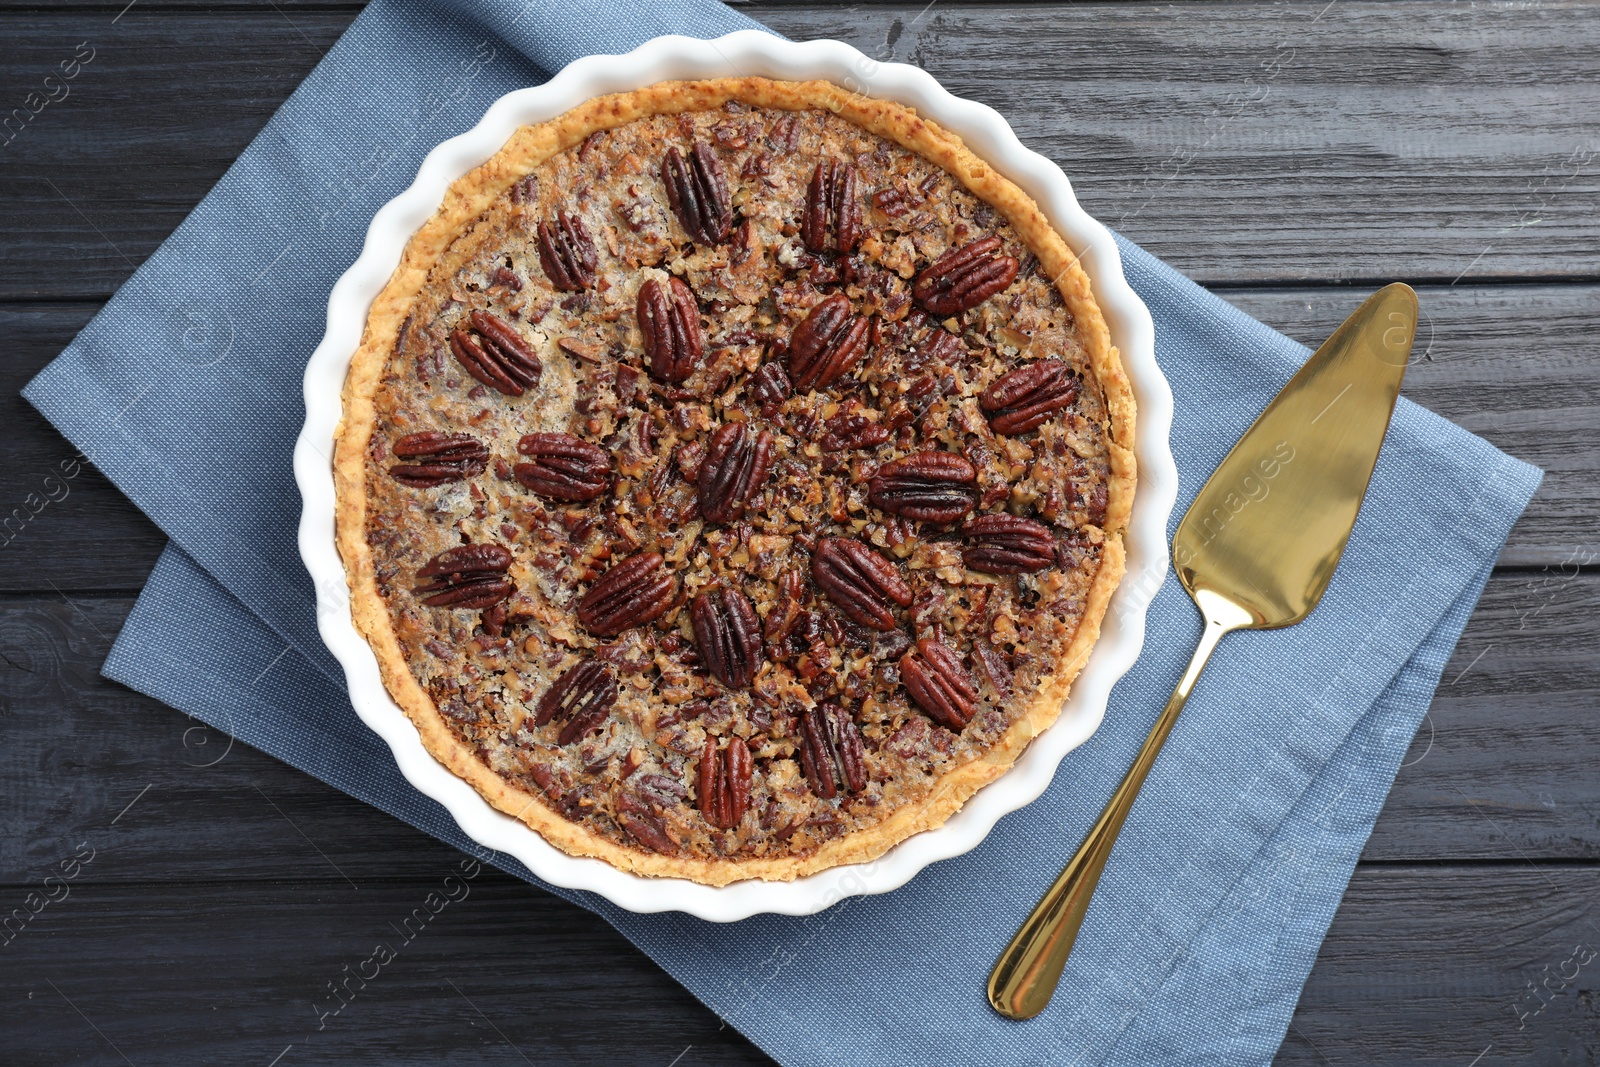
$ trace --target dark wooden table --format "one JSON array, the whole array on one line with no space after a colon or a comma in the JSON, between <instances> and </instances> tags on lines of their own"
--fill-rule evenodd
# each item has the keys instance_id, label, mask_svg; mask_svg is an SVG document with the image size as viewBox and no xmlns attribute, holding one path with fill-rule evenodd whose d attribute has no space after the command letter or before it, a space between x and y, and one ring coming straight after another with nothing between
<instances>
[{"instance_id":1,"label":"dark wooden table","mask_svg":"<svg viewBox=\"0 0 1600 1067\"><path fill-rule=\"evenodd\" d=\"M1406 394L1549 472L1466 633L1357 870L1279 1056L1281 1063L1594 1063L1600 1056L1600 730L1594 718L1600 686L1600 473L1600 358L1600 9L1591 3L1320 0L1267 3L915 3L752 5L751 13L795 38L840 37L874 55L922 64L954 91L991 104L1070 174L1088 210L1264 321L1315 345L1370 288L1397 279L1418 287L1426 317ZM11 1063L746 1063L765 1059L599 920L516 880L488 871L322 1032L313 1005L452 869L452 850L274 760L196 728L186 716L98 678L98 667L164 541L156 529L92 469L62 480L74 451L16 395L189 211L359 10L358 4L309 2L0 0L0 109L19 108L61 61L91 54L70 87L0 148L0 519L9 516L0 555L0 917L37 892L54 899L0 946L0 1062ZM47 880L76 855L76 878Z\"/></svg>"}]
</instances>

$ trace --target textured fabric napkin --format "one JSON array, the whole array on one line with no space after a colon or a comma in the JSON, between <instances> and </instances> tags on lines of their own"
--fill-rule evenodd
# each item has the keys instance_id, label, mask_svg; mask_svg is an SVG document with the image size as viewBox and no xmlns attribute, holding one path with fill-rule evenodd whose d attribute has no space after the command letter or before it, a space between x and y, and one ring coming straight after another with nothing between
<instances>
[{"instance_id":1,"label":"textured fabric napkin","mask_svg":"<svg viewBox=\"0 0 1600 1067\"><path fill-rule=\"evenodd\" d=\"M678 916L632 916L588 895L555 891L601 914L727 1020L784 1063L1261 1063L1271 1060L1361 848L1502 542L1539 481L1539 472L1402 400L1353 538L1325 602L1301 627L1229 638L1199 686L1129 819L1052 1007L1029 1024L1006 1023L986 1007L981 988L994 957L1098 813L1176 682L1201 627L1195 610L1170 580L1151 605L1144 656L1114 692L1103 727L1065 760L1044 798L1002 821L978 850L932 867L894 894L849 900L808 919L763 917L724 927ZM107 662L106 672L459 847L472 847L444 811L401 780L384 745L357 720L315 628L313 594L294 547L299 508L289 457L302 420L301 369L321 335L328 289L355 257L371 214L408 185L431 146L473 125L490 102L586 53L619 52L666 31L707 37L754 24L708 0L610 7L593 0L553 5L507 0L375 0L196 210L25 394L172 538ZM1225 451L1308 354L1304 348L1221 302L1125 241L1124 270L1155 316L1159 360L1178 400L1172 440L1183 482L1176 518Z\"/></svg>"}]
</instances>

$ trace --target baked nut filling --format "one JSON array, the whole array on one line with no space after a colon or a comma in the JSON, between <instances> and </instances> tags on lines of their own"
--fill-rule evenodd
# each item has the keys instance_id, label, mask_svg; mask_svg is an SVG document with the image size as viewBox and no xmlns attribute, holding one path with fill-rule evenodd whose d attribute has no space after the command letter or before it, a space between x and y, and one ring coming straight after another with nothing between
<instances>
[{"instance_id":1,"label":"baked nut filling","mask_svg":"<svg viewBox=\"0 0 1600 1067\"><path fill-rule=\"evenodd\" d=\"M464 180L417 239L374 312L348 384L340 448L340 536L361 624L397 697L439 759L560 847L641 872L710 882L787 877L877 855L912 833L939 824L1053 720L1092 643L1122 565L1121 540L1133 490L1131 396L1082 271L1030 202L943 132L900 106L850 97L831 86L739 79L654 88L599 101L526 134Z\"/></svg>"}]
</instances>

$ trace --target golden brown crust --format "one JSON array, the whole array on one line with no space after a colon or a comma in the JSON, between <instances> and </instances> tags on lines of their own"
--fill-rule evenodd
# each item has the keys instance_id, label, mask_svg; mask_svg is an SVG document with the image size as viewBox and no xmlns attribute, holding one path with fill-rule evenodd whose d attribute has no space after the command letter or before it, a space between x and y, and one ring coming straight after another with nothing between
<instances>
[{"instance_id":1,"label":"golden brown crust","mask_svg":"<svg viewBox=\"0 0 1600 1067\"><path fill-rule=\"evenodd\" d=\"M1052 724L1096 640L1108 601L1125 569L1123 543L1137 479L1134 458L1135 407L1130 383L1078 259L1031 199L964 146L958 137L900 104L860 97L828 82L776 82L756 77L665 83L596 99L544 124L521 128L493 158L451 185L438 212L414 234L388 284L375 300L343 390L344 416L336 436L337 541L351 587L353 620L374 649L387 689L418 729L425 746L440 762L472 785L496 808L518 818L563 852L596 858L640 875L686 878L715 886L746 879L788 880L838 865L870 861L915 833L943 824L973 793L1009 768L1034 737ZM788 111L822 107L919 155L955 175L968 190L997 209L1022 236L1074 315L1108 407L1110 462L1103 554L1078 630L1059 668L1049 675L1028 708L983 757L956 768L919 804L903 806L874 827L831 840L808 856L727 860L674 857L627 849L552 811L533 794L502 779L451 731L407 663L377 587L373 555L365 534L367 515L366 456L376 416L374 399L402 323L427 278L461 232L534 165L600 131L646 116L716 108L731 100Z\"/></svg>"}]
</instances>

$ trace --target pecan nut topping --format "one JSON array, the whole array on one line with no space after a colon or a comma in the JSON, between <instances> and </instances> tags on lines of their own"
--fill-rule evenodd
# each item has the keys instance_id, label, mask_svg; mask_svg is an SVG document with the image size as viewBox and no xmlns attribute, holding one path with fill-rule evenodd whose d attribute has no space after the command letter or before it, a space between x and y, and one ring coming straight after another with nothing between
<instances>
[{"instance_id":1,"label":"pecan nut topping","mask_svg":"<svg viewBox=\"0 0 1600 1067\"><path fill-rule=\"evenodd\" d=\"M700 592L691 604L691 619L696 648L708 671L725 686L735 689L749 689L764 661L761 621L748 597L737 589L719 587Z\"/></svg>"},{"instance_id":2,"label":"pecan nut topping","mask_svg":"<svg viewBox=\"0 0 1600 1067\"><path fill-rule=\"evenodd\" d=\"M419 569L416 576L420 583L412 589L427 606L477 610L487 608L510 598L515 591L515 583L506 575L513 558L504 546L491 543L458 545L440 553Z\"/></svg>"},{"instance_id":3,"label":"pecan nut topping","mask_svg":"<svg viewBox=\"0 0 1600 1067\"><path fill-rule=\"evenodd\" d=\"M834 293L811 308L806 317L795 330L789 344L788 370L794 389L801 392L824 388L852 369L865 353L869 329L868 319L852 312L849 300L843 293Z\"/></svg>"},{"instance_id":4,"label":"pecan nut topping","mask_svg":"<svg viewBox=\"0 0 1600 1067\"><path fill-rule=\"evenodd\" d=\"M663 557L658 552L645 552L633 556L611 567L577 603L577 612L580 623L593 634L607 637L614 636L630 628L651 622L666 612L674 600L675 584L672 574L664 565Z\"/></svg>"},{"instance_id":5,"label":"pecan nut topping","mask_svg":"<svg viewBox=\"0 0 1600 1067\"><path fill-rule=\"evenodd\" d=\"M792 385L782 366L775 362L769 362L762 365L751 377L749 383L749 395L757 403L760 413L769 419L792 394Z\"/></svg>"},{"instance_id":6,"label":"pecan nut topping","mask_svg":"<svg viewBox=\"0 0 1600 1067\"><path fill-rule=\"evenodd\" d=\"M933 325L916 349L918 359L926 365L944 364L951 367L958 366L969 358L968 348L961 339L941 325Z\"/></svg>"},{"instance_id":7,"label":"pecan nut topping","mask_svg":"<svg viewBox=\"0 0 1600 1067\"><path fill-rule=\"evenodd\" d=\"M884 465L869 482L869 501L883 511L909 519L931 522L953 522L973 509L974 501L969 488L976 481L977 471L967 459L954 453L925 451L905 456Z\"/></svg>"},{"instance_id":8,"label":"pecan nut topping","mask_svg":"<svg viewBox=\"0 0 1600 1067\"><path fill-rule=\"evenodd\" d=\"M483 610L480 616L480 624L486 635L492 638L499 638L503 636L511 617L506 605L502 602ZM523 618L519 615L518 622Z\"/></svg>"},{"instance_id":9,"label":"pecan nut topping","mask_svg":"<svg viewBox=\"0 0 1600 1067\"><path fill-rule=\"evenodd\" d=\"M752 759L746 742L738 736L731 738L726 748L719 753L715 737L708 736L700 757L697 782L699 808L709 824L724 831L735 827L742 821L749 806L752 774Z\"/></svg>"},{"instance_id":10,"label":"pecan nut topping","mask_svg":"<svg viewBox=\"0 0 1600 1067\"><path fill-rule=\"evenodd\" d=\"M864 414L835 415L824 422L824 435L819 444L824 452L854 451L874 448L888 440L892 433L887 426L873 421Z\"/></svg>"},{"instance_id":11,"label":"pecan nut topping","mask_svg":"<svg viewBox=\"0 0 1600 1067\"><path fill-rule=\"evenodd\" d=\"M410 461L389 467L389 476L402 484L416 488L427 488L480 475L486 469L489 457L488 449L475 438L467 434L427 431L403 436L392 443L391 452L396 458Z\"/></svg>"},{"instance_id":12,"label":"pecan nut topping","mask_svg":"<svg viewBox=\"0 0 1600 1067\"><path fill-rule=\"evenodd\" d=\"M534 724L541 727L556 718L564 721L557 742L564 746L582 738L602 724L618 698L617 680L611 670L597 659L585 659L562 674L540 700L536 708Z\"/></svg>"},{"instance_id":13,"label":"pecan nut topping","mask_svg":"<svg viewBox=\"0 0 1600 1067\"><path fill-rule=\"evenodd\" d=\"M610 457L604 450L571 434L552 432L525 435L519 440L518 451L533 461L513 465L513 474L523 486L544 497L562 502L586 502L603 495L611 485Z\"/></svg>"},{"instance_id":14,"label":"pecan nut topping","mask_svg":"<svg viewBox=\"0 0 1600 1067\"><path fill-rule=\"evenodd\" d=\"M837 795L837 784L851 794L865 789L868 778L864 745L859 729L851 717L837 704L816 706L803 712L800 717L801 742L799 752L803 772L814 793L822 799L831 799Z\"/></svg>"},{"instance_id":15,"label":"pecan nut topping","mask_svg":"<svg viewBox=\"0 0 1600 1067\"><path fill-rule=\"evenodd\" d=\"M973 657L976 664L980 666L996 693L1003 699L1011 695L1014 677L1013 672L1003 656L992 648L980 641L973 645Z\"/></svg>"},{"instance_id":16,"label":"pecan nut topping","mask_svg":"<svg viewBox=\"0 0 1600 1067\"><path fill-rule=\"evenodd\" d=\"M617 819L631 837L652 851L666 855L675 855L678 851L678 843L668 831L662 816L651 805L624 791L617 796Z\"/></svg>"},{"instance_id":17,"label":"pecan nut topping","mask_svg":"<svg viewBox=\"0 0 1600 1067\"><path fill-rule=\"evenodd\" d=\"M594 287L598 262L596 249L581 217L557 210L553 221L541 221L537 227L537 240L540 262L552 285L559 290L571 291Z\"/></svg>"},{"instance_id":18,"label":"pecan nut topping","mask_svg":"<svg viewBox=\"0 0 1600 1067\"><path fill-rule=\"evenodd\" d=\"M675 146L667 149L662 166L662 176L670 206L686 233L698 244L715 245L726 241L731 231L733 216L728 179L721 160L705 142L696 141L687 161Z\"/></svg>"},{"instance_id":19,"label":"pecan nut topping","mask_svg":"<svg viewBox=\"0 0 1600 1067\"><path fill-rule=\"evenodd\" d=\"M513 204L522 205L538 203L539 181L537 175L529 174L515 182L508 191L509 198Z\"/></svg>"},{"instance_id":20,"label":"pecan nut topping","mask_svg":"<svg viewBox=\"0 0 1600 1067\"><path fill-rule=\"evenodd\" d=\"M1038 427L1055 412L1070 405L1077 397L1079 390L1078 379L1067 364L1057 359L1043 359L1012 370L991 384L980 396L980 406L987 415L991 429L997 433L1012 435L1023 433Z\"/></svg>"},{"instance_id":21,"label":"pecan nut topping","mask_svg":"<svg viewBox=\"0 0 1600 1067\"><path fill-rule=\"evenodd\" d=\"M457 360L469 374L480 382L510 396L521 396L536 385L542 371L542 364L532 349L513 327L490 312L475 309L469 316L471 330L460 326L450 335L450 347Z\"/></svg>"},{"instance_id":22,"label":"pecan nut topping","mask_svg":"<svg viewBox=\"0 0 1600 1067\"><path fill-rule=\"evenodd\" d=\"M856 192L857 172L853 165L828 158L816 165L809 187L802 231L803 241L807 249L814 253L833 251L844 254L853 253L861 237L862 208Z\"/></svg>"},{"instance_id":23,"label":"pecan nut topping","mask_svg":"<svg viewBox=\"0 0 1600 1067\"><path fill-rule=\"evenodd\" d=\"M958 732L970 722L979 696L978 687L958 655L937 639L930 637L921 639L899 661L901 680L913 701L935 721L949 729Z\"/></svg>"},{"instance_id":24,"label":"pecan nut topping","mask_svg":"<svg viewBox=\"0 0 1600 1067\"><path fill-rule=\"evenodd\" d=\"M752 432L742 421L722 425L712 437L709 448L698 469L697 490L700 514L710 522L725 524L739 514L764 483L771 466L774 450L774 439L768 431Z\"/></svg>"},{"instance_id":25,"label":"pecan nut topping","mask_svg":"<svg viewBox=\"0 0 1600 1067\"><path fill-rule=\"evenodd\" d=\"M998 254L1002 243L998 236L989 236L945 253L917 275L913 287L913 298L926 310L938 316L947 317L972 309L988 298L1008 287L1016 277L1019 267L1018 261L1010 255Z\"/></svg>"},{"instance_id":26,"label":"pecan nut topping","mask_svg":"<svg viewBox=\"0 0 1600 1067\"><path fill-rule=\"evenodd\" d=\"M689 378L702 356L703 346L698 305L688 284L672 276L665 284L653 278L642 284L637 295L636 312L651 376L667 384L680 384Z\"/></svg>"},{"instance_id":27,"label":"pecan nut topping","mask_svg":"<svg viewBox=\"0 0 1600 1067\"><path fill-rule=\"evenodd\" d=\"M892 606L910 607L914 594L893 563L858 540L827 536L818 542L811 561L811 571L814 582L834 603L844 615L859 625L885 632L897 628Z\"/></svg>"},{"instance_id":28,"label":"pecan nut topping","mask_svg":"<svg viewBox=\"0 0 1600 1067\"><path fill-rule=\"evenodd\" d=\"M968 569L991 574L1007 575L1038 571L1049 567L1055 562L1056 542L1049 528L1043 524L1027 518L1002 513L979 516L967 522L962 529L966 542L962 550L963 559Z\"/></svg>"}]
</instances>

